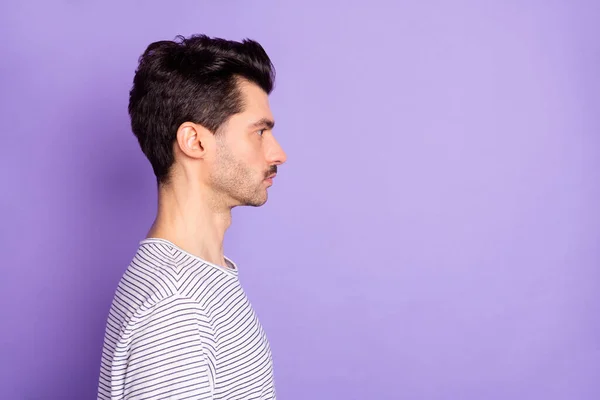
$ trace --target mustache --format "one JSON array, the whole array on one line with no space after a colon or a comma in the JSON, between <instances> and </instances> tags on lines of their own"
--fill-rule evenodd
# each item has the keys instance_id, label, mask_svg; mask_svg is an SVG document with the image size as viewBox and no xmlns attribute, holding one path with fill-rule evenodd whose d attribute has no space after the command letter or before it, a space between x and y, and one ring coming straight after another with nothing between
<instances>
[{"instance_id":1,"label":"mustache","mask_svg":"<svg viewBox=\"0 0 600 400\"><path fill-rule=\"evenodd\" d=\"M277 165L272 165L266 173L265 176L265 178L267 178L272 175L277 173Z\"/></svg>"}]
</instances>

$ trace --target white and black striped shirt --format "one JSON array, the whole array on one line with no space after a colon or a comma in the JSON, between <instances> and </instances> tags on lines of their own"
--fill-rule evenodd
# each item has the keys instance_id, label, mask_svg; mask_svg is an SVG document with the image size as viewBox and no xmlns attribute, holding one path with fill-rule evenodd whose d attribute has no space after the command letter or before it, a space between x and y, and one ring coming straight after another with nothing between
<instances>
[{"instance_id":1,"label":"white and black striped shirt","mask_svg":"<svg viewBox=\"0 0 600 400\"><path fill-rule=\"evenodd\" d=\"M235 264L227 259L228 268L217 266L192 255L163 239L147 239L141 242L136 254L119 283L110 311L105 334L98 394L99 399L275 399L271 350L266 336L239 282Z\"/></svg>"}]
</instances>

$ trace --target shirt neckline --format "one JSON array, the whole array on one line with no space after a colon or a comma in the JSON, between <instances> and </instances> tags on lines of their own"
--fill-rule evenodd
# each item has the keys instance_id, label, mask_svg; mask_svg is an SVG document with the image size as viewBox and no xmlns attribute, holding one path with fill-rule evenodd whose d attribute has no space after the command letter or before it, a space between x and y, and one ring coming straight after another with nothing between
<instances>
[{"instance_id":1,"label":"shirt neckline","mask_svg":"<svg viewBox=\"0 0 600 400\"><path fill-rule=\"evenodd\" d=\"M173 248L179 252L192 258L202 263L224 271L231 274L236 275L238 274L238 268L235 262L228 258L229 257L224 256L225 262L231 267L227 267L215 264L205 260L196 255L190 253L181 248L170 241L163 238L151 237L140 241L139 244L141 245L153 243L158 243L169 246Z\"/></svg>"}]
</instances>

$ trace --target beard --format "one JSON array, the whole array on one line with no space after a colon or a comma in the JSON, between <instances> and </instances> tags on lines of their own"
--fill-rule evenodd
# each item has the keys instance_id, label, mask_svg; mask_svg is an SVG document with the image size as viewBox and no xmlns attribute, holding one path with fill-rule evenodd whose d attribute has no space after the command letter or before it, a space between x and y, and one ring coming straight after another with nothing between
<instances>
[{"instance_id":1,"label":"beard","mask_svg":"<svg viewBox=\"0 0 600 400\"><path fill-rule=\"evenodd\" d=\"M248 206L259 207L265 204L268 197L266 187L263 182L268 176L276 171L277 167L273 166L266 171L256 172L239 160L235 158L226 145L223 144L218 146L217 157L218 164L212 178L212 185L218 195L219 202L230 207L240 206Z\"/></svg>"}]
</instances>

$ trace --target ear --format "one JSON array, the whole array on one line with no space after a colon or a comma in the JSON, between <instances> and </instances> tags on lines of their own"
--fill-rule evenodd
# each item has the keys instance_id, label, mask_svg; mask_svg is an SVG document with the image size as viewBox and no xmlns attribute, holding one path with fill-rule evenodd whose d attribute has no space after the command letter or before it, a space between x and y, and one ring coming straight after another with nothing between
<instances>
[{"instance_id":1,"label":"ear","mask_svg":"<svg viewBox=\"0 0 600 400\"><path fill-rule=\"evenodd\" d=\"M201 125L190 122L185 122L178 127L177 136L177 144L180 150L188 157L196 159L204 158L209 151L214 147L214 135L207 129Z\"/></svg>"}]
</instances>

